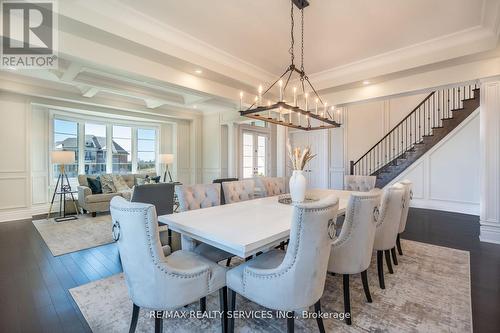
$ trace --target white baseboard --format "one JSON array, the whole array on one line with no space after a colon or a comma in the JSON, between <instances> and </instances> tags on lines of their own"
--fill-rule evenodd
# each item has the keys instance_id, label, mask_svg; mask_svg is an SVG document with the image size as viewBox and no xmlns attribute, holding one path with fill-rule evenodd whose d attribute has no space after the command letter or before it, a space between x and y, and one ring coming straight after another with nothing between
<instances>
[{"instance_id":1,"label":"white baseboard","mask_svg":"<svg viewBox=\"0 0 500 333\"><path fill-rule=\"evenodd\" d=\"M491 243L500 244L500 223L482 222L481 220L480 235L480 241L485 242Z\"/></svg>"},{"instance_id":2,"label":"white baseboard","mask_svg":"<svg viewBox=\"0 0 500 333\"><path fill-rule=\"evenodd\" d=\"M40 205L34 206L30 208L19 209L0 211L0 222L6 222L22 220L28 219L32 218L32 216L40 214L46 214L49 208L49 204Z\"/></svg>"},{"instance_id":3,"label":"white baseboard","mask_svg":"<svg viewBox=\"0 0 500 333\"><path fill-rule=\"evenodd\" d=\"M414 198L411 202L411 207L427 209L438 210L466 214L475 215L479 216L480 208L479 204L467 203L456 202L436 200L430 200L420 199Z\"/></svg>"}]
</instances>

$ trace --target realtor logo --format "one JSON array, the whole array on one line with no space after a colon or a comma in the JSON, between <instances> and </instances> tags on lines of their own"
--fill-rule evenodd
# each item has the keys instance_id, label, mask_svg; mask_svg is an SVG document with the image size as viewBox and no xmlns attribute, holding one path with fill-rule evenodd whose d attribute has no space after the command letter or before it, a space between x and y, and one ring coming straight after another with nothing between
<instances>
[{"instance_id":1,"label":"realtor logo","mask_svg":"<svg viewBox=\"0 0 500 333\"><path fill-rule=\"evenodd\" d=\"M43 1L22 1L6 0L1 2L2 20L2 40L1 63L1 68L27 68L31 69L36 68L57 68L57 57L56 53L57 37L57 17L54 10L54 1L47 0Z\"/></svg>"}]
</instances>

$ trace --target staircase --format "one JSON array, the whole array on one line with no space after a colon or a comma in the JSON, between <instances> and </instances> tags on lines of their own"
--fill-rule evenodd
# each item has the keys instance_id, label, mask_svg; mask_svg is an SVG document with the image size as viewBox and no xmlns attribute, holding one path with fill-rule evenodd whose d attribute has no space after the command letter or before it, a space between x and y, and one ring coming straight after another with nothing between
<instances>
[{"instance_id":1,"label":"staircase","mask_svg":"<svg viewBox=\"0 0 500 333\"><path fill-rule=\"evenodd\" d=\"M371 175L376 176L376 187L382 188L394 179L454 129L480 106L480 91L475 84L432 91L421 103L377 143L356 161L350 161L350 175Z\"/></svg>"}]
</instances>

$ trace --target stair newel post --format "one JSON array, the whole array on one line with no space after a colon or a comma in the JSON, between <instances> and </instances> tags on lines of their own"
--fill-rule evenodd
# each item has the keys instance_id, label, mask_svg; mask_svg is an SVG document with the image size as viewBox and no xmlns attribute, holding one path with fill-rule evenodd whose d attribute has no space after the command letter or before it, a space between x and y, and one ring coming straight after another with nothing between
<instances>
[{"instance_id":1,"label":"stair newel post","mask_svg":"<svg viewBox=\"0 0 500 333\"><path fill-rule=\"evenodd\" d=\"M350 163L350 175L354 175L354 161L351 160Z\"/></svg>"}]
</instances>

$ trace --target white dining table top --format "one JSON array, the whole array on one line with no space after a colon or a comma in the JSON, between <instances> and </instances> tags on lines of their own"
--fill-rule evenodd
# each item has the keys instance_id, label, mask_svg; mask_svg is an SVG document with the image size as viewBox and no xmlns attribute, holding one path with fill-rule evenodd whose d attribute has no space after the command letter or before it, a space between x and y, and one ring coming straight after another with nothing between
<instances>
[{"instance_id":1,"label":"white dining table top","mask_svg":"<svg viewBox=\"0 0 500 333\"><path fill-rule=\"evenodd\" d=\"M159 216L159 222L168 225L170 229L238 256L245 258L287 239L289 235L293 211L293 206L279 203L278 196L273 196L224 205ZM344 214L350 194L355 192L350 191L314 189L307 191L307 196L319 198L332 194L339 198L339 215Z\"/></svg>"}]
</instances>

